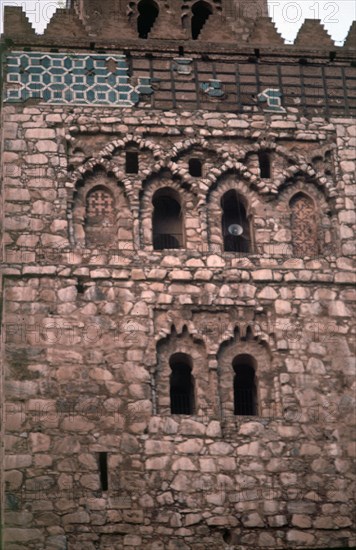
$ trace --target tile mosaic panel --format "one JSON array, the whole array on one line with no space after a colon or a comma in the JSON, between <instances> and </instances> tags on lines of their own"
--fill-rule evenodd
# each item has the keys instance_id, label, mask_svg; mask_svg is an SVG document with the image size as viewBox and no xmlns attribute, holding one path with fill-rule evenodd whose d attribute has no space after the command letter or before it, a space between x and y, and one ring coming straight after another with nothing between
<instances>
[{"instance_id":1,"label":"tile mosaic panel","mask_svg":"<svg viewBox=\"0 0 356 550\"><path fill-rule=\"evenodd\" d=\"M150 77L139 77L133 85L129 72L129 66L125 55L120 55L47 53L36 52L12 52L7 58L7 84L5 102L22 102L32 98L37 98L44 102L54 104L101 105L113 105L121 107L132 107L138 103L142 94L150 96L153 92Z\"/></svg>"},{"instance_id":2,"label":"tile mosaic panel","mask_svg":"<svg viewBox=\"0 0 356 550\"><path fill-rule=\"evenodd\" d=\"M260 112L284 114L291 108L306 116L356 116L356 83L355 68L344 66L309 67L293 63L246 62L229 59L220 60L205 58L174 57L170 59L164 55L146 56L141 52L131 52L130 61L123 55L98 54L94 52L75 54L66 53L16 52L8 54L8 70L5 97L7 102L21 102L31 98L38 98L41 103L58 104L94 105L116 107L134 107L140 100L150 98L144 107L165 110L175 109L192 110L201 109L223 112L243 112L256 110Z\"/></svg>"}]
</instances>

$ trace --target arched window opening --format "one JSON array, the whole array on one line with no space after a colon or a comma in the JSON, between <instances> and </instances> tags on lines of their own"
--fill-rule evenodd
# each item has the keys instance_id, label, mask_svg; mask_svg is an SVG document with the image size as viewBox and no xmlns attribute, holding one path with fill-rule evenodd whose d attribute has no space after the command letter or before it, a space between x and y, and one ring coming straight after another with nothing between
<instances>
[{"instance_id":1,"label":"arched window opening","mask_svg":"<svg viewBox=\"0 0 356 550\"><path fill-rule=\"evenodd\" d=\"M193 40L197 40L205 24L212 13L212 9L210 5L203 1L199 1L193 5L192 10L192 36Z\"/></svg>"},{"instance_id":2,"label":"arched window opening","mask_svg":"<svg viewBox=\"0 0 356 550\"><path fill-rule=\"evenodd\" d=\"M127 174L137 174L139 171L139 159L138 152L132 151L127 151L126 153L125 166L125 170Z\"/></svg>"},{"instance_id":3,"label":"arched window opening","mask_svg":"<svg viewBox=\"0 0 356 550\"><path fill-rule=\"evenodd\" d=\"M257 393L255 370L255 361L250 355L241 355L235 358L232 365L235 373L234 380L234 415L241 415L254 416L258 414Z\"/></svg>"},{"instance_id":4,"label":"arched window opening","mask_svg":"<svg viewBox=\"0 0 356 550\"><path fill-rule=\"evenodd\" d=\"M318 230L315 207L311 198L301 193L299 193L290 200L292 243L294 256L302 258L306 257L316 257L318 254Z\"/></svg>"},{"instance_id":5,"label":"arched window opening","mask_svg":"<svg viewBox=\"0 0 356 550\"><path fill-rule=\"evenodd\" d=\"M179 249L184 245L183 230L183 215L180 203L180 199L178 193L169 188L165 188L156 192L153 198L153 204L154 208L153 217L153 245L155 250L172 249Z\"/></svg>"},{"instance_id":6,"label":"arched window opening","mask_svg":"<svg viewBox=\"0 0 356 550\"><path fill-rule=\"evenodd\" d=\"M192 366L190 357L184 354L179 353L173 355L170 359L170 365L172 372L170 378L170 392L171 414L183 414L190 415L194 414L195 410L194 385L194 378L192 375Z\"/></svg>"},{"instance_id":7,"label":"arched window opening","mask_svg":"<svg viewBox=\"0 0 356 550\"><path fill-rule=\"evenodd\" d=\"M249 253L251 250L251 242L249 224L245 207L238 193L234 190L230 190L222 197L222 208L223 212L222 219L222 227L224 242L224 250L228 252L232 252Z\"/></svg>"},{"instance_id":8,"label":"arched window opening","mask_svg":"<svg viewBox=\"0 0 356 550\"><path fill-rule=\"evenodd\" d=\"M200 159L196 158L191 158L189 161L189 172L191 176L196 177L201 177L202 175L202 163Z\"/></svg>"},{"instance_id":9,"label":"arched window opening","mask_svg":"<svg viewBox=\"0 0 356 550\"><path fill-rule=\"evenodd\" d=\"M270 154L266 151L261 151L258 153L260 172L260 177L263 179L270 179L271 177L271 163Z\"/></svg>"},{"instance_id":10,"label":"arched window opening","mask_svg":"<svg viewBox=\"0 0 356 550\"><path fill-rule=\"evenodd\" d=\"M157 4L151 0L141 0L138 5L138 9L139 15L137 21L137 28L139 37L143 39L147 39L148 35L152 28L159 14L159 10Z\"/></svg>"},{"instance_id":11,"label":"arched window opening","mask_svg":"<svg viewBox=\"0 0 356 550\"><path fill-rule=\"evenodd\" d=\"M110 191L104 187L99 186L95 188L88 193L86 200L86 209L85 228L87 244L105 244L107 240L112 238L113 234L115 220L114 199Z\"/></svg>"}]
</instances>

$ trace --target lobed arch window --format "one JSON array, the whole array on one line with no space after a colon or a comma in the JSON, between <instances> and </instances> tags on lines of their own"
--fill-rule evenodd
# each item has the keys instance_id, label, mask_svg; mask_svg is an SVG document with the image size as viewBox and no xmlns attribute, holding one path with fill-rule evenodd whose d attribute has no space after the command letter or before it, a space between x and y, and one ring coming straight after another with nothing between
<instances>
[{"instance_id":1,"label":"lobed arch window","mask_svg":"<svg viewBox=\"0 0 356 550\"><path fill-rule=\"evenodd\" d=\"M257 390L255 373L256 369L256 361L251 355L243 354L234 358L232 366L235 374L234 379L234 415L241 415L254 416L258 414Z\"/></svg>"},{"instance_id":2,"label":"lobed arch window","mask_svg":"<svg viewBox=\"0 0 356 550\"><path fill-rule=\"evenodd\" d=\"M143 39L147 39L150 32L159 14L159 9L157 4L152 0L141 0L138 4L137 8L139 13L137 21L137 29L139 37Z\"/></svg>"},{"instance_id":3,"label":"lobed arch window","mask_svg":"<svg viewBox=\"0 0 356 550\"><path fill-rule=\"evenodd\" d=\"M222 213L222 228L224 243L224 250L230 252L249 253L251 250L251 240L249 222L247 216L246 209L244 205L243 200L237 192L233 189L224 194L221 201Z\"/></svg>"},{"instance_id":4,"label":"lobed arch window","mask_svg":"<svg viewBox=\"0 0 356 550\"><path fill-rule=\"evenodd\" d=\"M180 414L193 415L195 412L195 403L194 380L192 373L192 360L188 355L181 353L177 353L172 355L169 362L171 370L170 381L170 398L171 414Z\"/></svg>"},{"instance_id":5,"label":"lobed arch window","mask_svg":"<svg viewBox=\"0 0 356 550\"><path fill-rule=\"evenodd\" d=\"M259 151L258 154L259 165L260 171L260 177L263 179L270 179L271 177L271 157L269 152L267 151Z\"/></svg>"},{"instance_id":6,"label":"lobed arch window","mask_svg":"<svg viewBox=\"0 0 356 550\"><path fill-rule=\"evenodd\" d=\"M197 40L205 24L212 13L212 8L207 2L201 1L197 1L192 7L192 18L191 25L192 39Z\"/></svg>"},{"instance_id":7,"label":"lobed arch window","mask_svg":"<svg viewBox=\"0 0 356 550\"><path fill-rule=\"evenodd\" d=\"M290 199L291 222L292 244L294 256L302 258L307 256L310 257L318 256L318 235L317 214L313 200L307 195L303 193L298 193Z\"/></svg>"},{"instance_id":8,"label":"lobed arch window","mask_svg":"<svg viewBox=\"0 0 356 550\"><path fill-rule=\"evenodd\" d=\"M104 244L112 239L115 235L115 209L114 198L109 189L104 186L97 186L90 191L86 198L86 206L85 227L86 241L87 245L93 245Z\"/></svg>"},{"instance_id":9,"label":"lobed arch window","mask_svg":"<svg viewBox=\"0 0 356 550\"><path fill-rule=\"evenodd\" d=\"M184 246L184 221L179 194L174 190L168 187L158 190L154 195L152 201L154 207L152 223L153 237L153 246L155 250L172 249L178 249Z\"/></svg>"}]
</instances>

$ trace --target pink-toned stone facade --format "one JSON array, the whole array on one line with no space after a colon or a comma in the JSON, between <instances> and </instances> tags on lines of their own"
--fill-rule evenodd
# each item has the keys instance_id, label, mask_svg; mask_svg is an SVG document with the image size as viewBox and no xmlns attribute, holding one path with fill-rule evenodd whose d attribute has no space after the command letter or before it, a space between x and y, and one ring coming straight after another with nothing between
<instances>
[{"instance_id":1,"label":"pink-toned stone facade","mask_svg":"<svg viewBox=\"0 0 356 550\"><path fill-rule=\"evenodd\" d=\"M2 270L2 429L1 492L5 550L225 550L348 548L356 545L353 528L352 426L354 417L354 276L352 258L355 252L355 124L347 115L326 118L319 113L301 113L297 104L282 113L266 112L264 104L246 108L243 112L151 108L144 102L128 109L100 106L48 105L44 100L2 104L2 213L3 225ZM153 236L159 230L157 197L164 197L168 213L173 201L179 206L180 246L156 249ZM194 404L190 414L172 414L172 366L184 363L190 371ZM238 365L250 365L254 372L254 414L237 414ZM244 249L227 250L226 225L228 202L224 198L235 197L239 210L234 224L245 239ZM199 176L192 169L191 159L199 159ZM127 152L136 154L133 170Z\"/></svg>"}]
</instances>

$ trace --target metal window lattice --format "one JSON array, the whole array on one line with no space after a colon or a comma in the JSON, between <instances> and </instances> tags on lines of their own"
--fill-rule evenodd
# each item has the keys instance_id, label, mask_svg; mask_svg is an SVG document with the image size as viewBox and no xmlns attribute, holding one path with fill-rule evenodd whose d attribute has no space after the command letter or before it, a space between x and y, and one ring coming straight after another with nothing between
<instances>
[{"instance_id":1,"label":"metal window lattice","mask_svg":"<svg viewBox=\"0 0 356 550\"><path fill-rule=\"evenodd\" d=\"M298 257L309 257L316 256L318 252L318 233L317 224L315 218L315 209L312 200L305 196L299 196L295 197L291 204L292 222L292 239L294 255Z\"/></svg>"},{"instance_id":2,"label":"metal window lattice","mask_svg":"<svg viewBox=\"0 0 356 550\"><path fill-rule=\"evenodd\" d=\"M104 190L96 190L91 193L88 197L87 202L87 215L89 220L93 222L105 220L112 221L114 208L114 204L113 198L109 193Z\"/></svg>"},{"instance_id":3,"label":"metal window lattice","mask_svg":"<svg viewBox=\"0 0 356 550\"><path fill-rule=\"evenodd\" d=\"M10 102L21 102L31 98L36 98L48 103L87 105L85 104L114 105L124 107L132 107L139 102L141 94L152 95L153 91L150 77L141 77L137 79L137 85L132 85L129 73L129 66L125 55L83 54L71 54L32 52L12 52L7 58L7 85L5 101Z\"/></svg>"}]
</instances>

